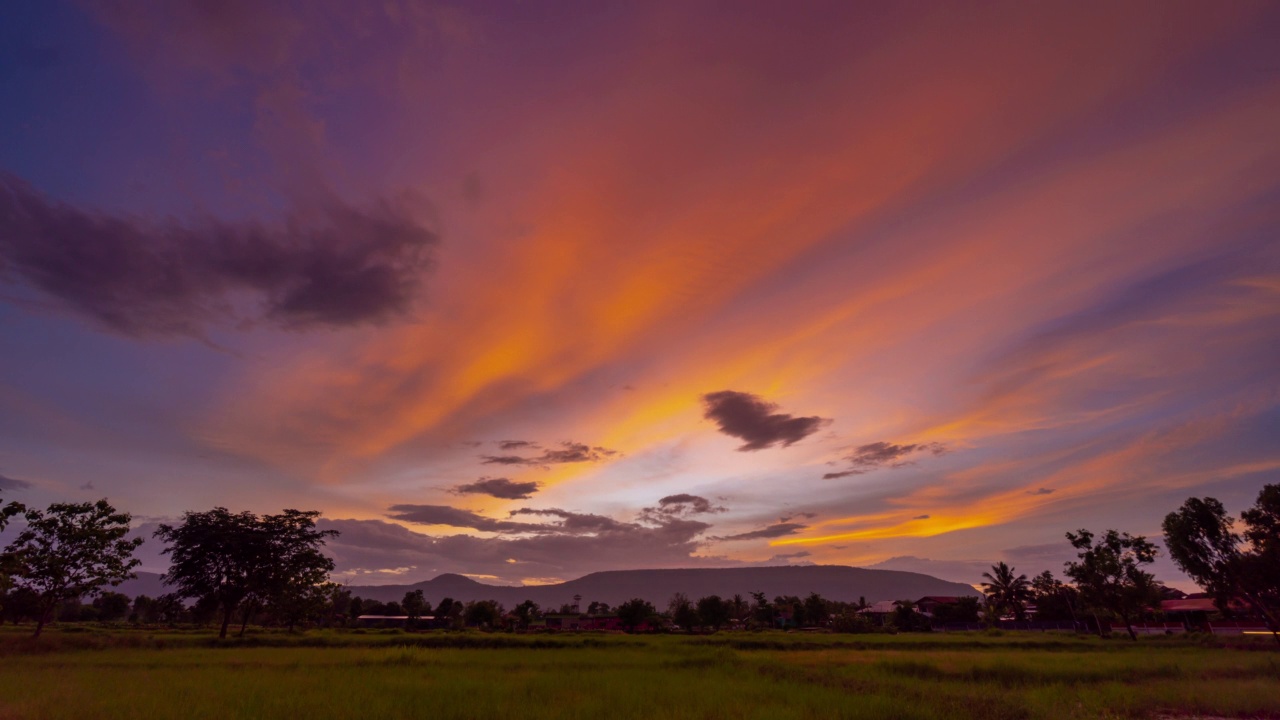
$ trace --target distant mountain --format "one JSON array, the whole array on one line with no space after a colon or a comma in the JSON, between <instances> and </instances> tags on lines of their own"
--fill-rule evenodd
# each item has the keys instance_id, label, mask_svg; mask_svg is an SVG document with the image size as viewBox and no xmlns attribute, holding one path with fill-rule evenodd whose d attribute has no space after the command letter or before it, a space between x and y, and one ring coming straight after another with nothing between
<instances>
[{"instance_id":1,"label":"distant mountain","mask_svg":"<svg viewBox=\"0 0 1280 720\"><path fill-rule=\"evenodd\" d=\"M693 599L714 594L727 598L737 594L747 598L751 592L763 592L771 599L779 595L806 596L814 591L829 600L856 601L861 595L869 604L883 600L916 599L930 595L949 596L978 595L972 586L913 572L816 565L738 568L631 570L598 572L564 583L534 586L502 586L486 585L457 574L443 574L431 580L407 585L348 586L355 596L383 601L400 601L407 592L421 588L427 600L435 604L447 596L456 600L496 600L509 608L529 598L545 608L573 602L574 595L581 595L583 607L591 601L602 601L614 606L638 596L663 609L672 595L680 591Z\"/></svg>"}]
</instances>

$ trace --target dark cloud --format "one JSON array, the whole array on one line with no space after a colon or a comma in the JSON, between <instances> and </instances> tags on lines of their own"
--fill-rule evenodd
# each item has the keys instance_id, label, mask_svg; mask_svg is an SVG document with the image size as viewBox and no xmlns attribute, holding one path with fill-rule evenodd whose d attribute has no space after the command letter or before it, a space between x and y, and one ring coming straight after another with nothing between
<instances>
[{"instance_id":1,"label":"dark cloud","mask_svg":"<svg viewBox=\"0 0 1280 720\"><path fill-rule=\"evenodd\" d=\"M491 519L470 511L449 506L429 505L398 504L390 507L390 518L425 525L441 525L492 532L501 532L520 531L526 528L527 524Z\"/></svg>"},{"instance_id":2,"label":"dark cloud","mask_svg":"<svg viewBox=\"0 0 1280 720\"><path fill-rule=\"evenodd\" d=\"M707 498L684 493L662 497L658 502L657 511L666 514L683 515L726 512L727 508L713 505Z\"/></svg>"},{"instance_id":3,"label":"dark cloud","mask_svg":"<svg viewBox=\"0 0 1280 720\"><path fill-rule=\"evenodd\" d=\"M817 513L809 512L800 512L798 513L793 513L779 517L779 522L785 523L790 521L795 518L812 519L818 517Z\"/></svg>"},{"instance_id":4,"label":"dark cloud","mask_svg":"<svg viewBox=\"0 0 1280 720\"><path fill-rule=\"evenodd\" d=\"M915 516L911 519L916 520L922 520L929 519L930 515L926 514L922 514L924 515Z\"/></svg>"},{"instance_id":5,"label":"dark cloud","mask_svg":"<svg viewBox=\"0 0 1280 720\"><path fill-rule=\"evenodd\" d=\"M57 299L64 306L114 332L137 337L200 335L207 325L264 322L285 328L336 327L382 322L409 312L438 238L411 218L404 203L383 202L362 210L332 200L313 213L292 216L277 224L250 222L229 223L207 217L184 223L172 219L154 220L77 208L48 198L17 178L0 175L0 279L21 281ZM252 298L253 308L245 308L245 298Z\"/></svg>"},{"instance_id":6,"label":"dark cloud","mask_svg":"<svg viewBox=\"0 0 1280 720\"><path fill-rule=\"evenodd\" d=\"M511 451L525 449L535 449L539 447L538 443L532 441L520 440L506 440L497 442L500 450L507 451Z\"/></svg>"},{"instance_id":7,"label":"dark cloud","mask_svg":"<svg viewBox=\"0 0 1280 720\"><path fill-rule=\"evenodd\" d=\"M910 463L905 458L916 453L928 451L934 455L940 455L946 452L946 447L939 443L922 443L902 444L880 441L859 446L844 458L851 465L848 469L824 474L822 479L835 479L864 474L884 466L901 467Z\"/></svg>"},{"instance_id":8,"label":"dark cloud","mask_svg":"<svg viewBox=\"0 0 1280 720\"><path fill-rule=\"evenodd\" d=\"M531 465L536 464L533 459L520 456L504 456L482 455L482 464L488 464L511 465Z\"/></svg>"},{"instance_id":9,"label":"dark cloud","mask_svg":"<svg viewBox=\"0 0 1280 720\"><path fill-rule=\"evenodd\" d=\"M538 482L517 482L504 478L482 478L475 482L454 487L451 491L458 494L483 494L502 499L527 499L537 492L540 486Z\"/></svg>"},{"instance_id":10,"label":"dark cloud","mask_svg":"<svg viewBox=\"0 0 1280 720\"><path fill-rule=\"evenodd\" d=\"M788 562L786 561L808 557L809 557L813 554L808 551L800 551L792 553L778 554L771 557L765 562Z\"/></svg>"},{"instance_id":11,"label":"dark cloud","mask_svg":"<svg viewBox=\"0 0 1280 720\"><path fill-rule=\"evenodd\" d=\"M663 497L658 502L656 506L643 508L638 516L640 520L655 523L664 523L676 518L688 517L693 515L721 513L727 511L726 507L714 505L706 498L691 494L683 493Z\"/></svg>"},{"instance_id":12,"label":"dark cloud","mask_svg":"<svg viewBox=\"0 0 1280 720\"><path fill-rule=\"evenodd\" d=\"M559 443L558 449L546 449L538 456L500 455L481 455L482 464L512 465L545 467L555 464L590 462L598 462L619 455L617 450L570 441ZM528 443L528 447L538 447L533 443ZM526 441L503 441L522 443Z\"/></svg>"},{"instance_id":13,"label":"dark cloud","mask_svg":"<svg viewBox=\"0 0 1280 720\"><path fill-rule=\"evenodd\" d=\"M795 534L802 530L807 529L808 525L791 522L779 522L760 529L728 536L713 538L720 541L732 541L774 538Z\"/></svg>"},{"instance_id":14,"label":"dark cloud","mask_svg":"<svg viewBox=\"0 0 1280 720\"><path fill-rule=\"evenodd\" d=\"M1054 493L1056 489L1050 488L1043 488L1043 487L1035 490L1027 491L1027 493L1025 494L1038 496L1043 495L1048 495Z\"/></svg>"},{"instance_id":15,"label":"dark cloud","mask_svg":"<svg viewBox=\"0 0 1280 720\"><path fill-rule=\"evenodd\" d=\"M580 443L564 442L560 450L546 450L540 458L543 464L575 463L584 462L596 462L617 455L618 451L598 446L593 447Z\"/></svg>"},{"instance_id":16,"label":"dark cloud","mask_svg":"<svg viewBox=\"0 0 1280 720\"><path fill-rule=\"evenodd\" d=\"M19 489L26 489L32 487L29 482L0 474L0 489L10 490Z\"/></svg>"},{"instance_id":17,"label":"dark cloud","mask_svg":"<svg viewBox=\"0 0 1280 720\"><path fill-rule=\"evenodd\" d=\"M831 420L815 416L801 417L776 412L778 406L750 393L726 390L705 394L702 398L705 410L704 417L716 422L722 433L747 441L737 449L743 451L754 451L770 447L777 444L786 447L799 441L815 432Z\"/></svg>"},{"instance_id":18,"label":"dark cloud","mask_svg":"<svg viewBox=\"0 0 1280 720\"><path fill-rule=\"evenodd\" d=\"M556 519L560 522L536 525L541 532L563 533L576 535L606 532L615 532L629 528L638 527L634 524L622 522L606 516L593 514L572 512L556 508L541 509L521 508L510 512L509 517L524 516L536 516Z\"/></svg>"}]
</instances>

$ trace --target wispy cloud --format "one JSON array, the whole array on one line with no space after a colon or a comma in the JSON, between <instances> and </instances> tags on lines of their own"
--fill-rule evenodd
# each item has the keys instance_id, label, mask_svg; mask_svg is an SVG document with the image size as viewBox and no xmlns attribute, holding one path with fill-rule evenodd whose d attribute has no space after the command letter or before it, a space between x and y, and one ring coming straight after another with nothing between
<instances>
[{"instance_id":1,"label":"wispy cloud","mask_svg":"<svg viewBox=\"0 0 1280 720\"><path fill-rule=\"evenodd\" d=\"M285 328L338 327L386 321L410 312L438 239L434 233L415 222L400 203L385 202L360 210L334 199L318 213L291 217L280 223L226 222L207 217L183 223L171 219L156 221L83 209L51 200L17 178L0 176L0 264L16 277L61 302L63 306L109 330L131 336L202 335L207 325L264 322ZM239 309L236 296L246 293L255 300L249 309Z\"/></svg>"},{"instance_id":2,"label":"wispy cloud","mask_svg":"<svg viewBox=\"0 0 1280 720\"><path fill-rule=\"evenodd\" d=\"M26 489L31 487L31 483L23 480L0 474L0 489L12 490L17 489Z\"/></svg>"},{"instance_id":3,"label":"wispy cloud","mask_svg":"<svg viewBox=\"0 0 1280 720\"><path fill-rule=\"evenodd\" d=\"M860 446L844 458L851 466L848 470L827 473L823 475L823 479L836 479L856 475L861 475L884 466L901 467L908 463L906 457L926 450L934 455L941 455L947 450L940 442L901 444L881 441Z\"/></svg>"},{"instance_id":4,"label":"wispy cloud","mask_svg":"<svg viewBox=\"0 0 1280 720\"><path fill-rule=\"evenodd\" d=\"M533 456L507 455L481 455L482 464L532 466L547 466L559 464L599 462L619 455L619 451L600 446L590 446L586 444L570 441L564 441L557 448L545 449L541 454ZM526 444L521 441L514 448L503 449L519 449L537 447L531 443Z\"/></svg>"}]
</instances>

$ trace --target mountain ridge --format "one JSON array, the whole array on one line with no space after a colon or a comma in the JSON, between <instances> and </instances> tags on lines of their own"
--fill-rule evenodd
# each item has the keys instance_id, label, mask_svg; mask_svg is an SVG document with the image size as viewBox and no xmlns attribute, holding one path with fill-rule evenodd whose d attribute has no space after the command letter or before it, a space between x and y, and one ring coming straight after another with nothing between
<instances>
[{"instance_id":1,"label":"mountain ridge","mask_svg":"<svg viewBox=\"0 0 1280 720\"><path fill-rule=\"evenodd\" d=\"M637 596L664 608L671 595L681 592L693 599L712 594L728 597L762 591L769 599L779 595L805 596L815 591L828 600L855 601L862 597L872 603L883 600L914 599L929 595L978 595L972 586L909 571L882 570L835 565L808 565L737 568L688 568L597 571L562 583L542 585L489 585L455 573L446 573L431 579L408 584L347 586L354 596L386 602L401 600L406 592L421 589L426 599L435 605L446 596L461 601L496 600L509 608L529 598L545 608L573 603L573 595L580 595L583 602L602 601L614 606Z\"/></svg>"}]
</instances>

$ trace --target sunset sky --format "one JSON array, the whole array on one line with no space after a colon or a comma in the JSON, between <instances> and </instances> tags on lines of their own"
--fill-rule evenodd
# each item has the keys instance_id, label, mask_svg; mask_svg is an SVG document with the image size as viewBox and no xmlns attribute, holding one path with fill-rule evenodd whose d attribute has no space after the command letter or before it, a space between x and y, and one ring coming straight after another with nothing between
<instances>
[{"instance_id":1,"label":"sunset sky","mask_svg":"<svg viewBox=\"0 0 1280 720\"><path fill-rule=\"evenodd\" d=\"M500 583L559 581L603 569L817 563L910 569L971 583L997 559L1031 575L1072 557L1065 531L1115 529L1157 536L1161 518L1192 494L1217 496L1236 514L1280 476L1280 10L1276 2L967 3L771 2L174 2L14 0L0 9L0 497L32 504L108 497L147 530L190 509L323 510L342 581L411 582L453 571ZM142 570L163 569L157 546L147 543ZM1186 586L1166 557L1156 577Z\"/></svg>"}]
</instances>

